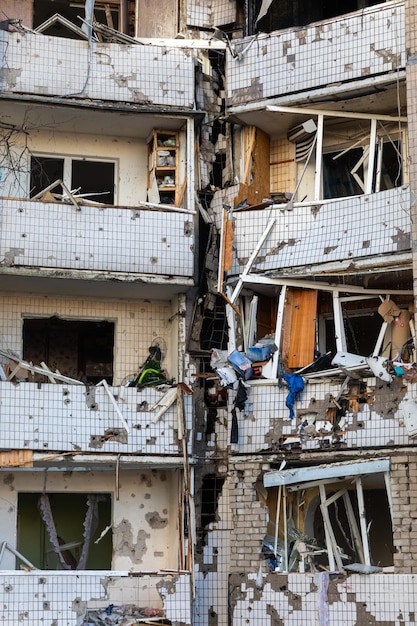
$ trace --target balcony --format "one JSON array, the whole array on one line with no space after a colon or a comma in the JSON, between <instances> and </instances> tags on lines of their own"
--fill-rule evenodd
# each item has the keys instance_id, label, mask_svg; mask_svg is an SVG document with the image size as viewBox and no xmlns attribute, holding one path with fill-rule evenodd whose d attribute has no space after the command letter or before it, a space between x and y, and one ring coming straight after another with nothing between
<instances>
[{"instance_id":1,"label":"balcony","mask_svg":"<svg viewBox=\"0 0 417 626\"><path fill-rule=\"evenodd\" d=\"M191 215L174 208L166 210L83 205L79 210L72 204L25 200L3 199L1 213L1 230L0 253L3 278L8 274L17 275L31 275L61 278L91 278L98 281L111 279L127 284L134 282L142 283L165 284L169 290L179 290L192 284L194 256L194 227Z\"/></svg>"},{"instance_id":2,"label":"balcony","mask_svg":"<svg viewBox=\"0 0 417 626\"><path fill-rule=\"evenodd\" d=\"M234 450L240 454L250 454L262 452L276 452L288 450L341 450L372 449L382 446L413 446L416 442L415 418L411 418L410 405L414 408L416 393L415 383L399 390L398 380L393 383L393 389L381 387L381 381L375 378L367 378L365 383L354 379L343 391L342 384L347 375L335 376L327 380L324 374L320 380L306 378L300 399L294 402L294 418L290 419L290 411L286 403L289 396L289 389L285 383L280 389L276 381L252 380L247 381L249 389L245 410L237 415L238 438ZM229 419L227 436L219 431L217 440L226 445L230 442L232 423Z\"/></svg>"},{"instance_id":3,"label":"balcony","mask_svg":"<svg viewBox=\"0 0 417 626\"><path fill-rule=\"evenodd\" d=\"M46 620L58 626L94 623L104 623L103 619L122 619L134 616L140 621L150 620L165 623L191 625L191 591L189 574L180 573L163 573L157 574L108 571L82 571L61 573L54 571L33 570L25 572L3 572L1 576L1 601L8 623L18 623L23 620L31 624L38 624Z\"/></svg>"},{"instance_id":4,"label":"balcony","mask_svg":"<svg viewBox=\"0 0 417 626\"><path fill-rule=\"evenodd\" d=\"M369 618L377 622L386 620L395 623L397 615L402 615L404 611L413 613L416 607L415 600L409 601L413 596L414 576L403 574L390 574L384 573L368 576L357 574L346 576L341 574L329 577L328 571L314 574L264 574L261 588L255 574L246 576L236 574L231 576L229 592L233 600L231 604L232 623L236 624L255 615L273 614L276 618L286 622L298 614L305 620L314 623L317 613L324 619L336 624L338 620L354 624L364 610Z\"/></svg>"},{"instance_id":5,"label":"balcony","mask_svg":"<svg viewBox=\"0 0 417 626\"><path fill-rule=\"evenodd\" d=\"M21 95L48 98L75 98L86 102L95 101L122 102L129 105L140 105L186 109L192 109L194 101L194 63L193 56L177 49L154 46L91 42L90 48L87 41L83 41L28 33L11 33L1 30L0 37L2 51L2 79L0 86L3 96Z\"/></svg>"},{"instance_id":6,"label":"balcony","mask_svg":"<svg viewBox=\"0 0 417 626\"><path fill-rule=\"evenodd\" d=\"M158 455L177 457L183 453L179 432L183 432L183 426L179 423L178 412L175 400L168 407L164 406L166 392L149 387L143 388L116 388L99 385L86 387L82 385L22 382L16 383L1 381L0 419L4 425L0 438L0 450L27 450L33 452L33 465L38 457L43 464L43 456L58 450L62 453L70 453L77 464L77 451L92 454L98 463L116 455L135 455L135 459L125 457L126 462L139 462L139 456ZM184 395L185 428L189 433L192 428L191 396Z\"/></svg>"},{"instance_id":7,"label":"balcony","mask_svg":"<svg viewBox=\"0 0 417 626\"><path fill-rule=\"evenodd\" d=\"M384 267L387 263L394 264L409 261L411 251L410 236L411 223L410 214L412 199L409 186L405 186L370 194L295 204L291 211L284 206L257 210L234 211L233 215L235 224L234 239L237 260L229 276L236 276L242 272L271 220L271 227L253 265L253 272L283 275L307 271L316 273L343 273L349 269Z\"/></svg>"},{"instance_id":8,"label":"balcony","mask_svg":"<svg viewBox=\"0 0 417 626\"><path fill-rule=\"evenodd\" d=\"M348 84L370 88L391 80L389 73L399 72L405 68L406 57L404 19L404 4L396 2L389 2L341 17L316 23L303 28L295 28L257 36L255 41L248 39L241 42L235 49L235 58L229 52L228 61L227 100L230 111L237 112L250 101L254 109L263 101L275 98L285 99L307 91L341 89L350 89Z\"/></svg>"}]
</instances>

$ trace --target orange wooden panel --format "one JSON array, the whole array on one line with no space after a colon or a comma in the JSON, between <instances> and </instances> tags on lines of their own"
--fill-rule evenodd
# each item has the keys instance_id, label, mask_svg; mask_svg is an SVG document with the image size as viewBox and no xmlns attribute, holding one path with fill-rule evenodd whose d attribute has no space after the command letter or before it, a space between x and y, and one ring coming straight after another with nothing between
<instances>
[{"instance_id":1,"label":"orange wooden panel","mask_svg":"<svg viewBox=\"0 0 417 626\"><path fill-rule=\"evenodd\" d=\"M31 450L12 450L10 451L0 452L0 467L17 467L21 466L28 467L33 467L33 454Z\"/></svg>"},{"instance_id":2,"label":"orange wooden panel","mask_svg":"<svg viewBox=\"0 0 417 626\"><path fill-rule=\"evenodd\" d=\"M316 335L317 300L318 294L317 290L301 289L292 289L290 339L289 343L288 364L289 369L304 367L313 361L315 347Z\"/></svg>"}]
</instances>

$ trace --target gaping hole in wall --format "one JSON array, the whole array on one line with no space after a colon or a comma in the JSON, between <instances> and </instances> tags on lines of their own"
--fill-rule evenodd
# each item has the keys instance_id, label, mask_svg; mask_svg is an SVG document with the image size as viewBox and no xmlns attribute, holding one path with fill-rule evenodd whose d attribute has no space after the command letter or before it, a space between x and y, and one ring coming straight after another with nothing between
<instances>
[{"instance_id":1,"label":"gaping hole in wall","mask_svg":"<svg viewBox=\"0 0 417 626\"><path fill-rule=\"evenodd\" d=\"M37 568L49 570L73 570L77 569L100 570L111 569L112 549L111 516L111 496L107 494L67 493L18 493L18 541L17 546L18 552L32 563ZM17 558L16 569L19 569L19 559Z\"/></svg>"},{"instance_id":2,"label":"gaping hole in wall","mask_svg":"<svg viewBox=\"0 0 417 626\"><path fill-rule=\"evenodd\" d=\"M23 356L24 360L37 364L45 362L52 371L58 370L61 374L90 383L95 384L104 379L112 385L113 370L114 322L104 321L66 320L54 316L49 318L35 318L23 320ZM39 380L45 380L37 375Z\"/></svg>"},{"instance_id":3,"label":"gaping hole in wall","mask_svg":"<svg viewBox=\"0 0 417 626\"><path fill-rule=\"evenodd\" d=\"M251 14L253 22L249 26L250 34L257 32L270 32L277 30L298 26L304 26L313 22L324 20L355 11L370 6L381 3L381 0L341 0L336 3L329 0L318 1L316 0L309 0L306 2L302 0L270 0L266 4L267 9L265 14L265 3L260 0L253 0ZM261 6L263 17L260 17Z\"/></svg>"},{"instance_id":4,"label":"gaping hole in wall","mask_svg":"<svg viewBox=\"0 0 417 626\"><path fill-rule=\"evenodd\" d=\"M381 567L388 567L393 565L393 554L394 550L389 507L387 496L384 486L380 488L364 488L364 501L367 518L367 531L372 564ZM360 562L360 555L351 534L351 526L345 500L338 498L328 508L330 523L336 538L336 542L340 549L346 564ZM319 497L312 501L310 506L312 510L307 512L306 523L306 530L317 540L318 545L325 546L325 528L320 506ZM348 494L353 508L356 524L360 525L356 490L348 489ZM338 490L329 488L327 494L330 499ZM313 532L310 533L310 516L313 516ZM318 562L322 561L325 566L325 559L321 558Z\"/></svg>"},{"instance_id":5,"label":"gaping hole in wall","mask_svg":"<svg viewBox=\"0 0 417 626\"><path fill-rule=\"evenodd\" d=\"M388 460L384 459L367 461L345 462L335 464L279 470L264 476L264 483L269 488L266 502L269 510L269 521L262 551L267 561L270 570L312 572L328 569L333 569L371 572L376 568L388 568L392 566L394 551L389 493Z\"/></svg>"},{"instance_id":6,"label":"gaping hole in wall","mask_svg":"<svg viewBox=\"0 0 417 626\"><path fill-rule=\"evenodd\" d=\"M287 287L283 285L279 294L271 285L271 296L246 290L241 297L241 315L239 319L244 346L243 351L252 363L250 377L282 378L284 374L295 373L305 377L325 370L330 373L339 367L360 367L369 374L380 375L369 361L373 358L382 370L389 368L390 376L379 376L388 383L394 373L394 362L412 363L413 355L412 319L414 308L411 295L396 295L394 300L384 296L383 287L380 295L370 293L346 294L341 290ZM384 312L392 308L388 315ZM380 365L385 359L385 366Z\"/></svg>"},{"instance_id":7,"label":"gaping hole in wall","mask_svg":"<svg viewBox=\"0 0 417 626\"><path fill-rule=\"evenodd\" d=\"M200 531L203 544L207 533L208 525L216 522L218 518L217 516L218 500L224 484L224 478L210 473L203 478L201 490L201 524Z\"/></svg>"},{"instance_id":8,"label":"gaping hole in wall","mask_svg":"<svg viewBox=\"0 0 417 626\"><path fill-rule=\"evenodd\" d=\"M62 0L34 0L34 6L33 27L35 29L57 13L79 27L83 26L80 17L85 20L85 4L82 0L78 1ZM94 20L115 28L119 29L120 13L120 0L106 0L106 2L94 2ZM50 25L45 32L49 35L70 38L77 38L76 34L58 22Z\"/></svg>"},{"instance_id":9,"label":"gaping hole in wall","mask_svg":"<svg viewBox=\"0 0 417 626\"><path fill-rule=\"evenodd\" d=\"M88 201L98 202L106 204L113 204L115 196L115 163L108 161L98 161L65 157L48 157L40 155L32 155L31 160L30 193L31 198L53 183L58 180L62 180L74 195L81 197ZM63 187L59 186L51 190L53 194L63 194Z\"/></svg>"}]
</instances>

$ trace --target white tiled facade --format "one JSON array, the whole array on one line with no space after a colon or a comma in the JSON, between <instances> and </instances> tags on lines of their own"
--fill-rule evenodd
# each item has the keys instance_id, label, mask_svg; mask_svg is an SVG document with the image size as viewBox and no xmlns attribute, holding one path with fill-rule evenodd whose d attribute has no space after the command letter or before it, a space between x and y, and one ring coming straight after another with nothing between
<instances>
[{"instance_id":1,"label":"white tiled facade","mask_svg":"<svg viewBox=\"0 0 417 626\"><path fill-rule=\"evenodd\" d=\"M289 300L281 298L286 288L318 291L313 321L314 348L342 343L343 314L332 326L340 300L358 317L389 296L414 318L413 257L416 251L415 178L415 28L417 3L392 0L361 8L352 0L347 14L271 32L256 32L260 5L273 16L274 3L237 0L189 0L175 19L176 40L129 39L105 34L103 41L36 33L30 24L6 24L0 30L0 175L0 366L0 625L89 626L93 624L132 623L128 611L142 611L137 620L184 626L345 625L412 626L416 616L417 422L417 383L396 372L389 381L344 370L307 378L291 420L286 387L277 374L246 380L247 402L236 410L236 384L223 389L211 366L212 348L245 351L257 295L257 333L273 334L282 322L281 347L290 341ZM364 478L366 495L388 511L390 564L365 563L366 575L333 567L329 555L338 550L326 536L327 523L344 528L339 510L321 525L313 517L322 499L355 490L354 512L347 515L361 564L368 558L364 539L381 520L360 515L362 482L314 481L285 492L285 523L280 515L281 489L264 483L266 474L284 471L331 472L333 465L382 460L390 469ZM103 322L114 324L110 381L106 384L78 382L78 361L66 381L37 377L23 367L10 381L4 378L24 356L27 322L50 320L83 324ZM36 509L25 510L34 499L74 496L80 509L92 494L107 498L109 520L98 519L96 543L107 542L108 567L64 571L32 569L16 554L33 523L43 528L31 549L39 562L53 534ZM47 169L49 159L61 162L66 185L73 159L112 163L114 203L72 202L65 197L31 198L33 157ZM325 198L318 156L304 166L286 132L309 116L325 129L315 144L335 160L359 146L365 159L346 164L347 177L359 171L364 193ZM325 565L288 570L263 558L266 539L274 532L288 540L286 525L322 538ZM161 346L166 385L156 386L133 383L156 345ZM175 139L174 162L154 176L158 152L171 146L152 144L157 132ZM388 144L402 169L381 182L382 152ZM176 193L177 205L156 205L158 180ZM14 7L6 10L30 22L36 5L27 0ZM141 19L158 23L158 2L150 2ZM78 549L88 532L87 512L84 530L68 540ZM128 28L137 19L135 3L119 4L130 9ZM178 5L167 1L164 12L177 16ZM64 508L64 523L82 514ZM387 355L395 318L382 348ZM367 172L374 151L378 172ZM45 365L59 377L53 356Z\"/></svg>"}]
</instances>

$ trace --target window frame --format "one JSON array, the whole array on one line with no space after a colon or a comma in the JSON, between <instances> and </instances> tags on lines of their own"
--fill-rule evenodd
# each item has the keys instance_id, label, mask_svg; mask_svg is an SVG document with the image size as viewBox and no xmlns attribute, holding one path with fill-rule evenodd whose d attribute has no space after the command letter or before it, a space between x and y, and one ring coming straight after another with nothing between
<instances>
[{"instance_id":1,"label":"window frame","mask_svg":"<svg viewBox=\"0 0 417 626\"><path fill-rule=\"evenodd\" d=\"M66 187L72 191L72 184L73 162L78 161L82 161L99 164L102 163L113 164L113 202L109 203L103 202L103 204L109 204L112 206L118 206L119 184L118 186L119 175L119 158L111 159L95 156L84 156L73 154L49 153L43 152L31 152L29 162L29 179L28 184L29 192L32 198L31 182L30 182L33 168L32 159L53 159L57 161L62 161L63 165L63 182ZM41 190L34 191L33 195L38 194ZM77 190L73 193L77 198ZM91 193L86 198L87 201L90 195L95 195ZM83 193L80 189L81 198ZM103 201L106 198L103 195ZM51 183L56 182L51 180Z\"/></svg>"}]
</instances>

